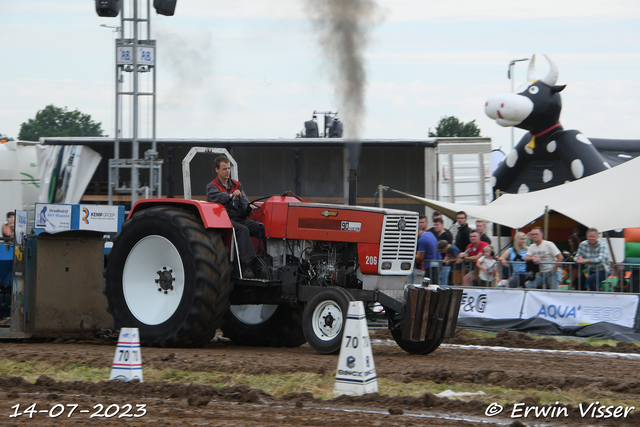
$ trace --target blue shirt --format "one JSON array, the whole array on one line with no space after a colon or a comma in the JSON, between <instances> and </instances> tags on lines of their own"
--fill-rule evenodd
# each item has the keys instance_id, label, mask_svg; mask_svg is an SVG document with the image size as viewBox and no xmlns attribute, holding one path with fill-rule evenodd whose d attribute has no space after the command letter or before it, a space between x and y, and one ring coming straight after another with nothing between
<instances>
[{"instance_id":1,"label":"blue shirt","mask_svg":"<svg viewBox=\"0 0 640 427\"><path fill-rule=\"evenodd\" d=\"M426 231L421 234L418 240L418 252L424 252L424 259L423 264L421 268L425 269L430 267L430 263L425 260L431 260L438 259L436 256L436 249L438 240L433 233Z\"/></svg>"},{"instance_id":2,"label":"blue shirt","mask_svg":"<svg viewBox=\"0 0 640 427\"><path fill-rule=\"evenodd\" d=\"M526 263L524 260L528 250L526 247L519 252L521 261L514 261L516 257L516 251L512 246L509 250L509 260L512 261L512 270L513 274L526 274Z\"/></svg>"},{"instance_id":3,"label":"blue shirt","mask_svg":"<svg viewBox=\"0 0 640 427\"><path fill-rule=\"evenodd\" d=\"M450 258L456 258L459 254L460 253L460 249L454 244L452 244L446 252L445 256L446 255L450 255Z\"/></svg>"}]
</instances>

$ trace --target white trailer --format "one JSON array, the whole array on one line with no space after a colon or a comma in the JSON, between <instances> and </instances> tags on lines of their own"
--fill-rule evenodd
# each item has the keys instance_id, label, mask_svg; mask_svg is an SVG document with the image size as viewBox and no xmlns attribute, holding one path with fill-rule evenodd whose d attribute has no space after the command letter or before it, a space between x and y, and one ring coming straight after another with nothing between
<instances>
[{"instance_id":1,"label":"white trailer","mask_svg":"<svg viewBox=\"0 0 640 427\"><path fill-rule=\"evenodd\" d=\"M491 202L493 198L491 181L492 169L491 161L492 157L492 146L490 138L437 138L436 147L425 147L425 197L437 200L465 205L485 205ZM431 217L432 209L426 207L427 217ZM451 226L451 221L444 224L447 228Z\"/></svg>"},{"instance_id":2,"label":"white trailer","mask_svg":"<svg viewBox=\"0 0 640 427\"><path fill-rule=\"evenodd\" d=\"M461 140L457 138L449 140L439 138L437 145L432 151L426 150L425 166L432 169L425 174L425 188L426 192L432 191L440 201L455 203L475 205L486 205L492 200L491 177L491 159L492 149L490 140Z\"/></svg>"}]
</instances>

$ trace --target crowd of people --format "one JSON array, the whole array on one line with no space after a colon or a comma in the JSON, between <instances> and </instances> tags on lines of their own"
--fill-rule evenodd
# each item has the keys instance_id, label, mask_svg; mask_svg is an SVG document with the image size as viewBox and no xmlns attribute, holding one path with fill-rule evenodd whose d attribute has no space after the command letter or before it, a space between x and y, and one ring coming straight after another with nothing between
<instances>
[{"instance_id":1,"label":"crowd of people","mask_svg":"<svg viewBox=\"0 0 640 427\"><path fill-rule=\"evenodd\" d=\"M426 215L419 216L419 232L414 273L408 280L412 283L420 283L423 277L428 277L431 284L448 285L479 286L487 287L499 285L514 288L558 289L561 283L568 283L568 289L598 291L602 283L609 275L609 260L606 245L599 237L598 229L588 228L583 242L577 232L568 237L569 251L561 252L555 243L545 239L542 227L533 227L528 233L516 232L511 246L498 255L491 244L491 239L485 234L486 224L481 220L476 221L475 230L468 226L466 212L457 212L455 224L448 231L444 226L441 212L435 211L432 217L433 225L430 229Z\"/></svg>"}]
</instances>

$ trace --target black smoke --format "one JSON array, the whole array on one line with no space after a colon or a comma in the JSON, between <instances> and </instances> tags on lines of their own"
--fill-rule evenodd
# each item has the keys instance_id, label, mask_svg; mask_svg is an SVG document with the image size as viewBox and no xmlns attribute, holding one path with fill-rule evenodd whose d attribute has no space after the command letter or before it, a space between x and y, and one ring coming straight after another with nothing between
<instances>
[{"instance_id":1,"label":"black smoke","mask_svg":"<svg viewBox=\"0 0 640 427\"><path fill-rule=\"evenodd\" d=\"M345 138L351 141L348 145L350 157L350 169L357 169L360 151L360 138L365 111L365 90L367 79L364 55L365 49L369 41L369 32L375 20L378 7L374 0L307 0L307 10L318 36L319 41L331 67L330 77L339 103L339 110L344 126Z\"/></svg>"}]
</instances>

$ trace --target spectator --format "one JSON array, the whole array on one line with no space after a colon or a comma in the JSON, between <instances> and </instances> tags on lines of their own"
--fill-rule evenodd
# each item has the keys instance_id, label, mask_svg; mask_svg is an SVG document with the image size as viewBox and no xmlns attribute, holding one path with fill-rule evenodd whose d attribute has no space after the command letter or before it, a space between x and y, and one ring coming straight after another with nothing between
<instances>
[{"instance_id":1,"label":"spectator","mask_svg":"<svg viewBox=\"0 0 640 427\"><path fill-rule=\"evenodd\" d=\"M446 240L439 240L436 250L442 255L443 259L438 284L442 286L447 286L452 263L455 263L456 259L460 253L460 250L455 245L451 243Z\"/></svg>"},{"instance_id":2,"label":"spectator","mask_svg":"<svg viewBox=\"0 0 640 427\"><path fill-rule=\"evenodd\" d=\"M477 287L478 275L478 270L475 266L476 262L483 254L484 249L488 244L480 240L480 236L477 230L472 230L469 234L470 243L466 248L465 252L461 252L458 256L458 258L455 263L460 264L463 262L469 262L471 265L470 270L463 278L463 286L470 286L472 282L476 283L473 285Z\"/></svg>"},{"instance_id":3,"label":"spectator","mask_svg":"<svg viewBox=\"0 0 640 427\"><path fill-rule=\"evenodd\" d=\"M494 287L494 280L499 264L495 258L495 253L491 245L484 246L484 248L481 256L476 263L476 267L478 270L478 274L480 281L480 286L485 287Z\"/></svg>"},{"instance_id":4,"label":"spectator","mask_svg":"<svg viewBox=\"0 0 640 427\"><path fill-rule=\"evenodd\" d=\"M486 229L486 225L484 220L476 220L476 229L480 234L480 239L490 245L491 243L491 239L485 233Z\"/></svg>"},{"instance_id":5,"label":"spectator","mask_svg":"<svg viewBox=\"0 0 640 427\"><path fill-rule=\"evenodd\" d=\"M441 216L435 218L433 223L433 227L428 231L432 232L438 241L444 240L448 243L452 243L453 239L450 232L444 228L444 224ZM439 272L432 271L432 275L437 275L438 279L438 284L442 283L441 279L442 275L442 268L445 265L441 263ZM440 252L436 251L436 259L442 259ZM450 268L446 268L447 276L450 272ZM448 275L446 280L448 283ZM434 266L432 265L432 270Z\"/></svg>"},{"instance_id":6,"label":"spectator","mask_svg":"<svg viewBox=\"0 0 640 427\"><path fill-rule=\"evenodd\" d=\"M563 251L563 258L564 268L569 270L566 277L570 278L571 288L576 290L580 289L580 281L579 277L582 273L581 272L581 268L574 265L575 256L577 252L580 242L579 236L575 233L568 237L569 251Z\"/></svg>"},{"instance_id":7,"label":"spectator","mask_svg":"<svg viewBox=\"0 0 640 427\"><path fill-rule=\"evenodd\" d=\"M11 211L6 213L6 223L2 227L2 234L5 241L11 242L14 240L15 222L15 211Z\"/></svg>"},{"instance_id":8,"label":"spectator","mask_svg":"<svg viewBox=\"0 0 640 427\"><path fill-rule=\"evenodd\" d=\"M433 227L429 230L437 237L438 241L445 240L449 243L453 243L453 239L450 232L444 228L444 224L442 218L437 218L433 220Z\"/></svg>"},{"instance_id":9,"label":"spectator","mask_svg":"<svg viewBox=\"0 0 640 427\"><path fill-rule=\"evenodd\" d=\"M470 229L467 224L467 215L463 210L456 213L456 221L449 231L451 232L454 237L454 244L462 251L466 249L470 242L469 237ZM460 263L456 263L453 268L453 281L455 285L462 285L463 280L462 280L465 273L465 266Z\"/></svg>"},{"instance_id":10,"label":"spectator","mask_svg":"<svg viewBox=\"0 0 640 427\"><path fill-rule=\"evenodd\" d=\"M499 260L504 267L507 267L510 272L508 276L508 287L511 288L524 287L527 278L525 258L528 250L526 243L526 234L522 232L517 232L514 237L513 246L504 251Z\"/></svg>"},{"instance_id":11,"label":"spectator","mask_svg":"<svg viewBox=\"0 0 640 427\"><path fill-rule=\"evenodd\" d=\"M424 276L424 271L422 268L422 262L415 260L414 267L410 275L407 277L406 284L412 284L416 283L416 278L418 283L421 283ZM419 249L420 242L420 238L425 231L427 231L428 225L428 221L425 215L419 215L418 234L418 239L416 245L416 256Z\"/></svg>"},{"instance_id":12,"label":"spectator","mask_svg":"<svg viewBox=\"0 0 640 427\"><path fill-rule=\"evenodd\" d=\"M419 237L424 231L428 231L428 221L425 215L419 215Z\"/></svg>"},{"instance_id":13,"label":"spectator","mask_svg":"<svg viewBox=\"0 0 640 427\"><path fill-rule=\"evenodd\" d=\"M455 242L456 246L462 250L462 248L466 248L470 243L470 237L469 239L470 229L467 223L467 214L463 211L459 211L456 215L456 223L457 233L455 238Z\"/></svg>"},{"instance_id":14,"label":"spectator","mask_svg":"<svg viewBox=\"0 0 640 427\"><path fill-rule=\"evenodd\" d=\"M527 282L527 287L542 287L547 284L551 289L557 289L559 285L559 280L558 273L560 273L558 263L562 261L562 254L554 243L543 239L544 235L543 231L541 227L534 227L529 234L530 239L532 243L528 249L525 261L531 261L538 266L539 270L533 282Z\"/></svg>"},{"instance_id":15,"label":"spectator","mask_svg":"<svg viewBox=\"0 0 640 427\"><path fill-rule=\"evenodd\" d=\"M428 231L433 232L431 233L437 234L434 232L435 220L438 219L442 219L442 214L441 212L436 210L436 211L433 212L432 217L432 222L434 225Z\"/></svg>"},{"instance_id":16,"label":"spectator","mask_svg":"<svg viewBox=\"0 0 640 427\"><path fill-rule=\"evenodd\" d=\"M586 234L588 229L589 228L579 223L574 226L573 230L573 234L575 234L578 238L580 242L586 240Z\"/></svg>"},{"instance_id":17,"label":"spectator","mask_svg":"<svg viewBox=\"0 0 640 427\"><path fill-rule=\"evenodd\" d=\"M609 270L607 250L604 243L598 239L598 230L594 228L589 228L586 234L587 240L580 243L575 258L576 263L586 268L588 277L585 283L590 291L598 291L601 283L608 275Z\"/></svg>"},{"instance_id":18,"label":"spectator","mask_svg":"<svg viewBox=\"0 0 640 427\"><path fill-rule=\"evenodd\" d=\"M437 279L437 266L433 269L431 268L431 264L429 260L439 259L436 256L437 238L430 232L424 231L418 239L418 247L415 258L416 262L421 264L421 269L425 271L425 276L429 277L434 283ZM425 222L427 221L425 217Z\"/></svg>"}]
</instances>

